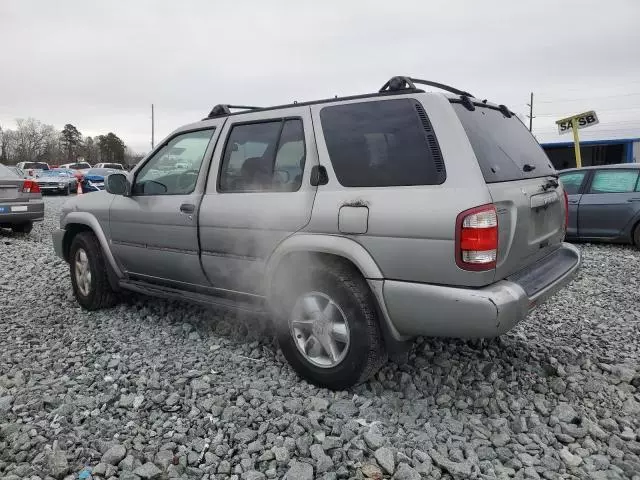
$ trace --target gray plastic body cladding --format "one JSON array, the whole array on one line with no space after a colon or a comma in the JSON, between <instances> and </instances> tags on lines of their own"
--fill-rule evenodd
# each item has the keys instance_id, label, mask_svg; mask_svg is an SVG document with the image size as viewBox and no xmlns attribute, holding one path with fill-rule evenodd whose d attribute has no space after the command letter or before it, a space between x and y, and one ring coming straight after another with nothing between
<instances>
[{"instance_id":1,"label":"gray plastic body cladding","mask_svg":"<svg viewBox=\"0 0 640 480\"><path fill-rule=\"evenodd\" d=\"M545 284L530 298L521 285L513 281L503 280L483 288L476 289L393 281L384 281L383 294L387 310L397 332L402 335L413 336L419 335L464 338L486 338L498 336L508 331L525 318L531 308L540 304L569 282L580 263L580 254L576 248L568 244L563 244L557 252L563 262L564 268L555 270L553 280L548 277L548 264L543 260L528 269L527 275L531 278L540 275L539 284Z\"/></svg>"},{"instance_id":2,"label":"gray plastic body cladding","mask_svg":"<svg viewBox=\"0 0 640 480\"><path fill-rule=\"evenodd\" d=\"M116 276L120 278L125 277L121 267L113 256L108 239L109 233L108 214L110 202L102 197L103 206L92 209L91 213L87 211L73 211L67 214L63 219L63 223L60 230L53 232L54 248L61 258L64 258L63 245L65 233L67 233L65 228L73 224L85 225L91 229L100 243L106 259ZM102 195L102 192L96 192L86 195ZM84 208L88 207L85 203ZM104 195L110 195L105 192ZM99 202L91 202L97 204Z\"/></svg>"}]
</instances>

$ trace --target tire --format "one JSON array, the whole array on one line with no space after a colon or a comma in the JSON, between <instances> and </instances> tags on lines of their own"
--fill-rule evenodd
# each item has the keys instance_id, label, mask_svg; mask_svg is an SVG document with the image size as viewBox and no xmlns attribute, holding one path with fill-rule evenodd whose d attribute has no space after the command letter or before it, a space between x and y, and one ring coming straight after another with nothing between
<instances>
[{"instance_id":1,"label":"tire","mask_svg":"<svg viewBox=\"0 0 640 480\"><path fill-rule=\"evenodd\" d=\"M343 390L369 379L387 360L379 325L377 311L373 296L365 280L356 269L339 261L330 260L309 265L305 270L280 274L278 278L283 278L276 294L275 306L276 329L280 347L285 357L297 374L315 385L335 390ZM308 311L304 307L309 302L325 312L331 301L334 322L327 322L325 315L320 315L321 320L309 320ZM341 353L331 358L319 338L327 339L327 332L333 339L334 353ZM305 317L303 328L295 329L291 319ZM306 350L314 354L303 354L304 344L311 347ZM321 358L323 351L326 359ZM310 358L317 353L316 359Z\"/></svg>"},{"instance_id":2,"label":"tire","mask_svg":"<svg viewBox=\"0 0 640 480\"><path fill-rule=\"evenodd\" d=\"M636 248L640 249L640 223L638 223L635 227L633 232L633 236L632 238L633 242L636 247Z\"/></svg>"},{"instance_id":3,"label":"tire","mask_svg":"<svg viewBox=\"0 0 640 480\"><path fill-rule=\"evenodd\" d=\"M32 230L33 226L33 222L29 221L24 223L12 225L11 228L14 233L18 233L29 234Z\"/></svg>"},{"instance_id":4,"label":"tire","mask_svg":"<svg viewBox=\"0 0 640 480\"><path fill-rule=\"evenodd\" d=\"M69 196L71 192L69 191L71 190L69 185L67 185L67 186L63 193L65 196Z\"/></svg>"},{"instance_id":5,"label":"tire","mask_svg":"<svg viewBox=\"0 0 640 480\"><path fill-rule=\"evenodd\" d=\"M89 232L81 232L74 237L71 244L69 256L70 274L74 295L79 304L86 310L96 310L113 306L117 303L117 298L115 293L112 289L107 276L107 268L101 246L93 233ZM85 272L88 267L89 274L88 279ZM85 264L82 268L78 264Z\"/></svg>"}]
</instances>

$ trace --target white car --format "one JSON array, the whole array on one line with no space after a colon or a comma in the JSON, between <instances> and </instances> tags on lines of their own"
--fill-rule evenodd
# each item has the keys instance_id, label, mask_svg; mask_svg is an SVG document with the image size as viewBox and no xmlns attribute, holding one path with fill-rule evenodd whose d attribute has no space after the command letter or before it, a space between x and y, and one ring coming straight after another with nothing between
<instances>
[{"instance_id":1,"label":"white car","mask_svg":"<svg viewBox=\"0 0 640 480\"><path fill-rule=\"evenodd\" d=\"M90 164L85 162L79 162L75 163L70 163L61 165L57 168L64 169L68 169L73 170L84 175L88 170L92 168Z\"/></svg>"},{"instance_id":2,"label":"white car","mask_svg":"<svg viewBox=\"0 0 640 480\"><path fill-rule=\"evenodd\" d=\"M28 178L34 177L32 178L38 177L41 172L50 170L50 166L45 162L21 162L16 165L16 167L24 172Z\"/></svg>"},{"instance_id":3,"label":"white car","mask_svg":"<svg viewBox=\"0 0 640 480\"><path fill-rule=\"evenodd\" d=\"M125 170L125 169L123 165L119 163L99 163L93 166L93 168L101 168L119 170Z\"/></svg>"}]
</instances>

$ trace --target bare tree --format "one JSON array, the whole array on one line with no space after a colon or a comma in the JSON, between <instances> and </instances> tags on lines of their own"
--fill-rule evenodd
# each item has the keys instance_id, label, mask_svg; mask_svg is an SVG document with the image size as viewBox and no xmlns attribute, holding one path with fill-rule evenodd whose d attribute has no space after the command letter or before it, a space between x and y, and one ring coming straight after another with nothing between
<instances>
[{"instance_id":1,"label":"bare tree","mask_svg":"<svg viewBox=\"0 0 640 480\"><path fill-rule=\"evenodd\" d=\"M16 163L15 159L16 155L16 147L17 143L16 138L16 132L12 130L8 129L0 129L0 163L8 164L12 164Z\"/></svg>"},{"instance_id":2,"label":"bare tree","mask_svg":"<svg viewBox=\"0 0 640 480\"><path fill-rule=\"evenodd\" d=\"M18 162L23 161L36 161L41 159L45 156L48 147L57 140L57 133L55 129L52 125L47 125L33 118L26 119L16 119L17 126L16 133L16 158Z\"/></svg>"}]
</instances>

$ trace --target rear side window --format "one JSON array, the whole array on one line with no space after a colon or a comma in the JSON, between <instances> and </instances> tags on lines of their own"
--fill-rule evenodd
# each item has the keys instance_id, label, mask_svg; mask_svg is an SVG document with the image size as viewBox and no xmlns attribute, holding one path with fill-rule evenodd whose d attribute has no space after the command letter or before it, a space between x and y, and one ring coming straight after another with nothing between
<instances>
[{"instance_id":1,"label":"rear side window","mask_svg":"<svg viewBox=\"0 0 640 480\"><path fill-rule=\"evenodd\" d=\"M326 146L337 178L341 185L348 187L372 187L430 185L440 184L444 182L446 174L441 152L427 115L420 103L410 98L338 105L323 108L320 115Z\"/></svg>"},{"instance_id":2,"label":"rear side window","mask_svg":"<svg viewBox=\"0 0 640 480\"><path fill-rule=\"evenodd\" d=\"M628 193L634 191L638 178L638 170L598 170L594 174L589 193L595 194L600 193Z\"/></svg>"},{"instance_id":3,"label":"rear side window","mask_svg":"<svg viewBox=\"0 0 640 480\"><path fill-rule=\"evenodd\" d=\"M459 103L451 103L462 124L473 149L486 182L490 183L519 180L556 174L554 167L541 147L528 130L516 116L507 117L501 112L492 108L477 106L472 112Z\"/></svg>"},{"instance_id":4,"label":"rear side window","mask_svg":"<svg viewBox=\"0 0 640 480\"><path fill-rule=\"evenodd\" d=\"M564 189L568 195L578 194L581 186L583 182L587 172L572 172L574 173L561 174L559 177L562 183Z\"/></svg>"}]
</instances>

